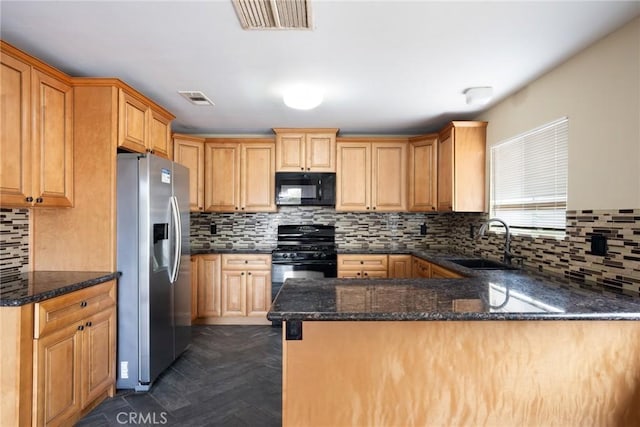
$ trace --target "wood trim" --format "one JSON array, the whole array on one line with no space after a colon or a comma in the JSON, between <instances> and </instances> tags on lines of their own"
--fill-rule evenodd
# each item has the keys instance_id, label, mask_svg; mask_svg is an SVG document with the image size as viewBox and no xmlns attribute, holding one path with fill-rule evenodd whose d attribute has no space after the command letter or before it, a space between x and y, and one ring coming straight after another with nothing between
<instances>
[{"instance_id":1,"label":"wood trim","mask_svg":"<svg viewBox=\"0 0 640 427\"><path fill-rule=\"evenodd\" d=\"M130 95L159 113L163 116L170 120L174 120L176 116L162 106L118 78L106 78L84 77L74 77L70 79L74 87L112 87L126 91Z\"/></svg>"},{"instance_id":2,"label":"wood trim","mask_svg":"<svg viewBox=\"0 0 640 427\"><path fill-rule=\"evenodd\" d=\"M272 128L272 131L277 134L292 133L326 133L337 134L340 128Z\"/></svg>"},{"instance_id":3,"label":"wood trim","mask_svg":"<svg viewBox=\"0 0 640 427\"><path fill-rule=\"evenodd\" d=\"M72 78L67 74L33 56L2 40L0 40L0 49L3 52L15 57L29 64L40 71L64 82L67 84L71 84Z\"/></svg>"},{"instance_id":4,"label":"wood trim","mask_svg":"<svg viewBox=\"0 0 640 427\"><path fill-rule=\"evenodd\" d=\"M0 402L0 426L28 426L32 424L32 420L33 346L33 303L17 307L0 307L0 325L2 325L2 338L3 342L0 348L0 388L2 395Z\"/></svg>"},{"instance_id":5,"label":"wood trim","mask_svg":"<svg viewBox=\"0 0 640 427\"><path fill-rule=\"evenodd\" d=\"M272 325L271 321L264 317L240 317L228 316L226 317L201 317L196 319L192 324L201 325Z\"/></svg>"}]
</instances>

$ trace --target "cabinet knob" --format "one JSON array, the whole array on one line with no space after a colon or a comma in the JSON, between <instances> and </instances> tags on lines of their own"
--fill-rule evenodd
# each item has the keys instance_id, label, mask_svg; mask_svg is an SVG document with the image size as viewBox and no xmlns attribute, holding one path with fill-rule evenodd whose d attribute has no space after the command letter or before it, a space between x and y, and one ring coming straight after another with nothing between
<instances>
[{"instance_id":1,"label":"cabinet knob","mask_svg":"<svg viewBox=\"0 0 640 427\"><path fill-rule=\"evenodd\" d=\"M360 264L364 264L364 260L363 262L361 259Z\"/></svg>"},{"instance_id":2,"label":"cabinet knob","mask_svg":"<svg viewBox=\"0 0 640 427\"><path fill-rule=\"evenodd\" d=\"M308 166L307 171L310 171L310 167L309 168Z\"/></svg>"},{"instance_id":3,"label":"cabinet knob","mask_svg":"<svg viewBox=\"0 0 640 427\"><path fill-rule=\"evenodd\" d=\"M302 167L299 169L302 171L304 171L304 168Z\"/></svg>"},{"instance_id":4,"label":"cabinet knob","mask_svg":"<svg viewBox=\"0 0 640 427\"><path fill-rule=\"evenodd\" d=\"M235 210L238 210L238 207L236 205Z\"/></svg>"},{"instance_id":5,"label":"cabinet knob","mask_svg":"<svg viewBox=\"0 0 640 427\"><path fill-rule=\"evenodd\" d=\"M359 272L358 271L357 276L360 276L362 274Z\"/></svg>"},{"instance_id":6,"label":"cabinet knob","mask_svg":"<svg viewBox=\"0 0 640 427\"><path fill-rule=\"evenodd\" d=\"M244 263L247 264L248 264L248 260L245 260Z\"/></svg>"},{"instance_id":7,"label":"cabinet knob","mask_svg":"<svg viewBox=\"0 0 640 427\"><path fill-rule=\"evenodd\" d=\"M90 327L92 326L92 322L91 321L87 321L89 322L86 322L85 326Z\"/></svg>"},{"instance_id":8,"label":"cabinet knob","mask_svg":"<svg viewBox=\"0 0 640 427\"><path fill-rule=\"evenodd\" d=\"M368 276L368 273L366 272L365 271L364 276Z\"/></svg>"},{"instance_id":9,"label":"cabinet knob","mask_svg":"<svg viewBox=\"0 0 640 427\"><path fill-rule=\"evenodd\" d=\"M244 272L241 272L241 276L244 276Z\"/></svg>"},{"instance_id":10,"label":"cabinet knob","mask_svg":"<svg viewBox=\"0 0 640 427\"><path fill-rule=\"evenodd\" d=\"M84 308L85 307L87 306L87 302L86 301L82 301L80 304L80 306Z\"/></svg>"},{"instance_id":11,"label":"cabinet knob","mask_svg":"<svg viewBox=\"0 0 640 427\"><path fill-rule=\"evenodd\" d=\"M377 208L374 206L373 209L374 210Z\"/></svg>"},{"instance_id":12,"label":"cabinet knob","mask_svg":"<svg viewBox=\"0 0 640 427\"><path fill-rule=\"evenodd\" d=\"M369 210L370 208L371 207L367 206L366 209Z\"/></svg>"},{"instance_id":13,"label":"cabinet knob","mask_svg":"<svg viewBox=\"0 0 640 427\"><path fill-rule=\"evenodd\" d=\"M241 210L245 210L245 207L242 207Z\"/></svg>"},{"instance_id":14,"label":"cabinet knob","mask_svg":"<svg viewBox=\"0 0 640 427\"><path fill-rule=\"evenodd\" d=\"M79 325L77 329L80 331L84 330L84 326L83 325Z\"/></svg>"},{"instance_id":15,"label":"cabinet knob","mask_svg":"<svg viewBox=\"0 0 640 427\"><path fill-rule=\"evenodd\" d=\"M34 197L28 196L30 197L26 197L25 201L29 203L32 203L34 199L32 198Z\"/></svg>"},{"instance_id":16,"label":"cabinet knob","mask_svg":"<svg viewBox=\"0 0 640 427\"><path fill-rule=\"evenodd\" d=\"M253 273L249 272L248 271L247 275L251 275Z\"/></svg>"},{"instance_id":17,"label":"cabinet knob","mask_svg":"<svg viewBox=\"0 0 640 427\"><path fill-rule=\"evenodd\" d=\"M36 200L36 203L43 203L43 199L42 197L38 197Z\"/></svg>"}]
</instances>

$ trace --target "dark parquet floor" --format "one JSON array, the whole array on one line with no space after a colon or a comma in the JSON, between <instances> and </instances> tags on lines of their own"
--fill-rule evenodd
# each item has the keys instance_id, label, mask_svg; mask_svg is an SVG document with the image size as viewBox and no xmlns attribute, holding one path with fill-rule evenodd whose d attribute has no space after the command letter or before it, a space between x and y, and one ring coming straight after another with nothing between
<instances>
[{"instance_id":1,"label":"dark parquet floor","mask_svg":"<svg viewBox=\"0 0 640 427\"><path fill-rule=\"evenodd\" d=\"M189 426L197 427L204 426L258 426L265 427L281 425L282 352L281 348L282 330L268 326L194 326L191 346L173 365L158 378L149 392L120 391L113 397L103 402L76 424L83 427L140 425Z\"/></svg>"}]
</instances>

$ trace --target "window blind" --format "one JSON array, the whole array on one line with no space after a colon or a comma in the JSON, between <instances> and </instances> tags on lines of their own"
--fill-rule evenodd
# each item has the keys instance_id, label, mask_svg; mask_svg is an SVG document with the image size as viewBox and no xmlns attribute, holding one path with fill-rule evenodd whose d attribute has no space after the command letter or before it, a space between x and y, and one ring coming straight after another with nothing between
<instances>
[{"instance_id":1,"label":"window blind","mask_svg":"<svg viewBox=\"0 0 640 427\"><path fill-rule=\"evenodd\" d=\"M490 163L491 171L490 197L491 215L502 219L514 230L532 234L561 234L565 229L566 223L568 143L568 118L563 118L496 144L491 149Z\"/></svg>"}]
</instances>

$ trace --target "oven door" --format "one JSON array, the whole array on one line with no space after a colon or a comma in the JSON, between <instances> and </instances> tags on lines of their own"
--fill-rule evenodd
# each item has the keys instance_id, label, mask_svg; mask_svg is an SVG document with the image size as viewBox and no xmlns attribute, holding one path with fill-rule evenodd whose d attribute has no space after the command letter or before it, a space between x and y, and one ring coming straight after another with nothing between
<instances>
[{"instance_id":1,"label":"oven door","mask_svg":"<svg viewBox=\"0 0 640 427\"><path fill-rule=\"evenodd\" d=\"M285 280L289 278L312 278L312 279L328 277L333 278L337 277L337 262L334 260L324 260L320 261L298 261L272 262L272 302Z\"/></svg>"}]
</instances>

